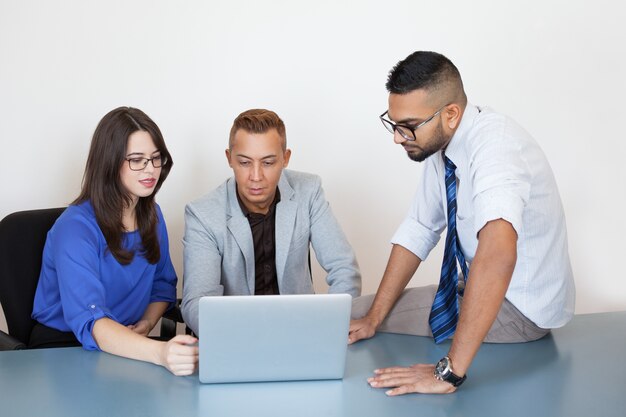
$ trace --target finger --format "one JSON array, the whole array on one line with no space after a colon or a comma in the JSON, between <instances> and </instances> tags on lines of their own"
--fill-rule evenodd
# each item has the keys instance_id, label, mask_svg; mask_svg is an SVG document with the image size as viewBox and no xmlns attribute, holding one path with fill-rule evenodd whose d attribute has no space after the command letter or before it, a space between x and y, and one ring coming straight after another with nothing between
<instances>
[{"instance_id":1,"label":"finger","mask_svg":"<svg viewBox=\"0 0 626 417\"><path fill-rule=\"evenodd\" d=\"M400 376L390 377L385 379L381 379L375 378L371 383L370 381L370 386L378 388L398 387L403 385L410 384L414 384L419 382L423 379L414 375L398 375Z\"/></svg>"},{"instance_id":2,"label":"finger","mask_svg":"<svg viewBox=\"0 0 626 417\"><path fill-rule=\"evenodd\" d=\"M186 367L182 368L178 368L170 369L170 370L174 375L179 376L187 376L193 374L195 371L195 367Z\"/></svg>"},{"instance_id":3,"label":"finger","mask_svg":"<svg viewBox=\"0 0 626 417\"><path fill-rule=\"evenodd\" d=\"M180 363L168 361L166 366L169 371L179 376L181 373L190 374L196 370L198 366L197 357L195 361L189 361L189 360Z\"/></svg>"},{"instance_id":4,"label":"finger","mask_svg":"<svg viewBox=\"0 0 626 417\"><path fill-rule=\"evenodd\" d=\"M168 353L168 357L172 356L173 357L179 357L183 360L187 360L185 358L193 357L193 356L197 357L199 350L197 346L179 345L172 345Z\"/></svg>"},{"instance_id":5,"label":"finger","mask_svg":"<svg viewBox=\"0 0 626 417\"><path fill-rule=\"evenodd\" d=\"M171 373L175 375L176 376L189 376L193 374L193 372L187 371L183 371L177 372L179 371Z\"/></svg>"},{"instance_id":6,"label":"finger","mask_svg":"<svg viewBox=\"0 0 626 417\"><path fill-rule=\"evenodd\" d=\"M389 396L394 396L403 395L408 393L419 392L417 386L414 384L411 384L407 385L403 385L387 391L384 393Z\"/></svg>"},{"instance_id":7,"label":"finger","mask_svg":"<svg viewBox=\"0 0 626 417\"><path fill-rule=\"evenodd\" d=\"M198 342L198 339L192 336L188 335L178 335L173 338L170 341L178 344L187 345L193 344Z\"/></svg>"},{"instance_id":8,"label":"finger","mask_svg":"<svg viewBox=\"0 0 626 417\"><path fill-rule=\"evenodd\" d=\"M407 367L394 366L392 367L375 369L374 372L377 375L381 375L400 372L404 372L408 370L411 370L411 368Z\"/></svg>"},{"instance_id":9,"label":"finger","mask_svg":"<svg viewBox=\"0 0 626 417\"><path fill-rule=\"evenodd\" d=\"M183 363L197 361L199 348L195 345L182 344L180 340L176 340L172 339L165 345L164 360L168 363ZM190 339L182 339L182 341L186 340L189 341L196 338L192 338Z\"/></svg>"},{"instance_id":10,"label":"finger","mask_svg":"<svg viewBox=\"0 0 626 417\"><path fill-rule=\"evenodd\" d=\"M196 367L194 363L185 363L181 364L172 364L170 367L173 372L188 371L192 372Z\"/></svg>"},{"instance_id":11,"label":"finger","mask_svg":"<svg viewBox=\"0 0 626 417\"><path fill-rule=\"evenodd\" d=\"M172 356L166 358L167 367L171 369L174 368L182 367L187 368L195 368L198 362L198 356Z\"/></svg>"},{"instance_id":12,"label":"finger","mask_svg":"<svg viewBox=\"0 0 626 417\"><path fill-rule=\"evenodd\" d=\"M349 334L348 340L348 344L351 344L357 341L362 339L362 338L358 332L359 331L351 331Z\"/></svg>"},{"instance_id":13,"label":"finger","mask_svg":"<svg viewBox=\"0 0 626 417\"><path fill-rule=\"evenodd\" d=\"M362 319L358 319L354 320L351 320L349 326L349 332L352 332L363 328L365 325Z\"/></svg>"},{"instance_id":14,"label":"finger","mask_svg":"<svg viewBox=\"0 0 626 417\"><path fill-rule=\"evenodd\" d=\"M371 338L375 333L374 331L370 331L369 329L361 327L361 328L355 330L349 333L349 344L351 344L357 341L364 339Z\"/></svg>"},{"instance_id":15,"label":"finger","mask_svg":"<svg viewBox=\"0 0 626 417\"><path fill-rule=\"evenodd\" d=\"M403 367L397 366L385 368L381 368L374 370L375 375L381 374L397 372L408 370L419 372L426 372L428 373L434 371L434 366L429 364L415 364L408 367Z\"/></svg>"},{"instance_id":16,"label":"finger","mask_svg":"<svg viewBox=\"0 0 626 417\"><path fill-rule=\"evenodd\" d=\"M352 344L358 341L366 338L364 334L362 332L358 331L356 332L350 333L348 339L348 344Z\"/></svg>"},{"instance_id":17,"label":"finger","mask_svg":"<svg viewBox=\"0 0 626 417\"><path fill-rule=\"evenodd\" d=\"M397 381L402 378L403 379L409 379L413 381L421 379L421 377L411 372L395 372L397 373L392 373L371 377L367 379L368 383L379 386L390 386L388 385L380 385L385 384L389 381ZM395 384L400 386L400 383Z\"/></svg>"}]
</instances>

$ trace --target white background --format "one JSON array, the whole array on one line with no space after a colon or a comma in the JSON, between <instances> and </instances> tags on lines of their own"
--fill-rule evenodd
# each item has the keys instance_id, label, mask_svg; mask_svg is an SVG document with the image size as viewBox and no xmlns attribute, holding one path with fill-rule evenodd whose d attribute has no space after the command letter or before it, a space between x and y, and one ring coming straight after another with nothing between
<instances>
[{"instance_id":1,"label":"white background","mask_svg":"<svg viewBox=\"0 0 626 417\"><path fill-rule=\"evenodd\" d=\"M567 219L570 249L577 289L576 313L626 310L626 282L624 275L624 175L621 165L626 148L622 125L626 93L625 12L617 1L408 1L183 1L0 1L0 218L14 211L68 205L78 194L91 136L102 115L124 104L142 109L159 124L176 164L157 198L168 222L172 255L177 271L182 276L183 205L219 185L230 173L223 154L232 120L244 109L261 107L275 110L286 122L292 169L314 172L322 177L328 200L356 251L364 276L364 293L375 292L390 250L389 240L408 209L422 166L409 160L376 118L387 108L386 73L398 61L417 49L438 51L449 57L461 71L470 101L511 115L537 139L549 158L559 185ZM438 279L442 250L440 245L418 271L411 284L434 283ZM315 269L316 287L323 291L323 271ZM0 312L0 328L7 328Z\"/></svg>"}]
</instances>

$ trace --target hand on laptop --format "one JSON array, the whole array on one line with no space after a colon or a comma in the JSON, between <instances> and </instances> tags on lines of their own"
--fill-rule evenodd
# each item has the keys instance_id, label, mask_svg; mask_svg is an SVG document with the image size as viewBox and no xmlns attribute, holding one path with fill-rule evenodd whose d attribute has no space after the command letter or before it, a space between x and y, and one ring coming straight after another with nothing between
<instances>
[{"instance_id":1,"label":"hand on laptop","mask_svg":"<svg viewBox=\"0 0 626 417\"><path fill-rule=\"evenodd\" d=\"M160 363L175 375L180 376L190 375L194 373L198 365L198 353L197 338L187 335L178 335L162 345Z\"/></svg>"},{"instance_id":2,"label":"hand on laptop","mask_svg":"<svg viewBox=\"0 0 626 417\"><path fill-rule=\"evenodd\" d=\"M366 315L366 316L360 319L352 320L350 322L349 331L348 344L351 344L359 340L373 337L378 326L373 319Z\"/></svg>"}]
</instances>

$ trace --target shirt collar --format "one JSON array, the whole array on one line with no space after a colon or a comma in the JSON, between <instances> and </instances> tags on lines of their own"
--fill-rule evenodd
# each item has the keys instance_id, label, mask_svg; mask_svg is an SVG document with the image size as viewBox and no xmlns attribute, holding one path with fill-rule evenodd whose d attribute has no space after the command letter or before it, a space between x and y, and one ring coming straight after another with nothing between
<instances>
[{"instance_id":1,"label":"shirt collar","mask_svg":"<svg viewBox=\"0 0 626 417\"><path fill-rule=\"evenodd\" d=\"M238 203L241 209L244 216L248 217L252 214L256 214L258 213L253 213L249 211L241 199L239 195L236 182L235 183L235 191ZM269 208L268 212L265 216L270 214L274 211L277 204L281 200L279 187L277 185L275 196L273 202Z\"/></svg>"},{"instance_id":2,"label":"shirt collar","mask_svg":"<svg viewBox=\"0 0 626 417\"><path fill-rule=\"evenodd\" d=\"M458 168L460 163L461 163L466 159L463 157L464 147L464 139L474 123L475 119L479 113L479 109L474 105L468 102L463 113L460 123L445 151L445 156L449 158Z\"/></svg>"}]
</instances>

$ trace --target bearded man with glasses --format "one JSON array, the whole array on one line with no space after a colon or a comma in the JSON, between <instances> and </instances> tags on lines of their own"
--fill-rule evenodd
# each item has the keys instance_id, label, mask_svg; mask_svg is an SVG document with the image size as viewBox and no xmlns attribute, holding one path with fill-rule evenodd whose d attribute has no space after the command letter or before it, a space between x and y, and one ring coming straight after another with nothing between
<instances>
[{"instance_id":1,"label":"bearded man with glasses","mask_svg":"<svg viewBox=\"0 0 626 417\"><path fill-rule=\"evenodd\" d=\"M547 160L537 143L513 120L486 107L473 105L467 101L459 71L449 59L437 53L417 51L397 64L390 73L386 84L389 94L388 110L379 116L384 126L412 160L425 163L418 191L409 213L392 239L393 246L386 270L376 294L354 300L349 343L371 337L378 331L434 337L436 344L452 339L448 353L438 363L378 369L368 381L372 387L388 389L388 396L412 392L429 393L452 393L466 380L468 369L482 342L505 343L529 342L545 336L551 329L565 325L573 316L575 291L569 256L563 209L555 179ZM404 289L420 265L437 243L446 229L444 257L439 285Z\"/></svg>"}]
</instances>

